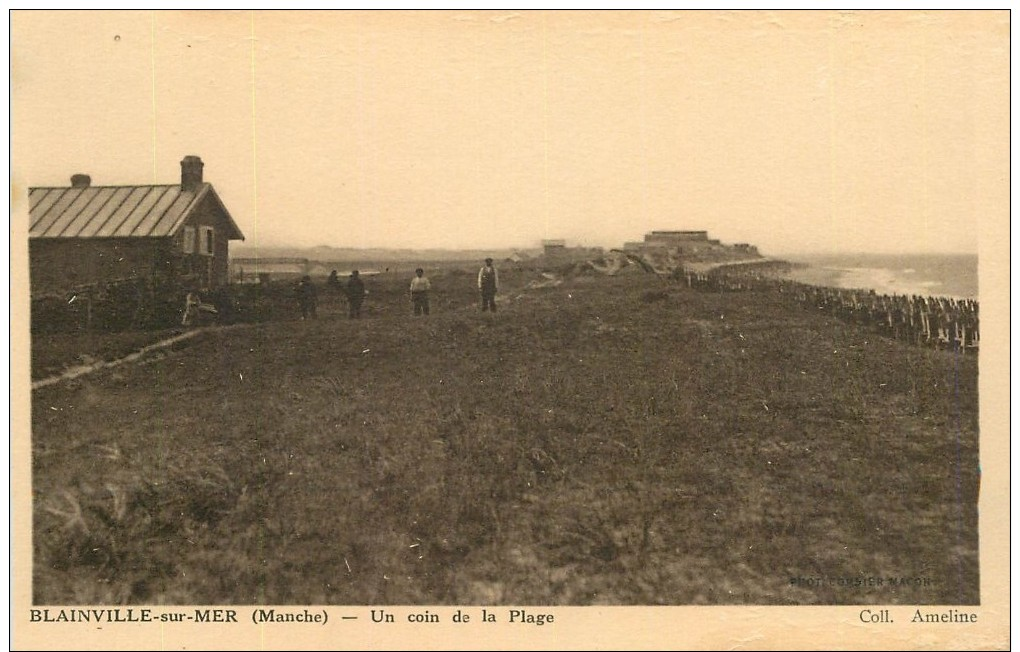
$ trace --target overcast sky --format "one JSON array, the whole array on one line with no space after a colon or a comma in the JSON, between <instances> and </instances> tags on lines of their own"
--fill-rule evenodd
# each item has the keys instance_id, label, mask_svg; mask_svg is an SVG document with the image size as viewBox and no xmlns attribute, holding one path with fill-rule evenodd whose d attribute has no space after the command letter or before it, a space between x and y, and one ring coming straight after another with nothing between
<instances>
[{"instance_id":1,"label":"overcast sky","mask_svg":"<svg viewBox=\"0 0 1020 652\"><path fill-rule=\"evenodd\" d=\"M978 252L979 222L987 213L1008 211L1009 116L1009 13L909 12L660 12L607 13L517 12L183 12L14 12L12 19L12 187L67 185L72 172L91 173L94 185L176 183L182 156L194 153L251 244L476 248L534 247L541 238L565 238L578 244L616 246L654 229L706 229L725 242L756 242L765 254L819 251Z\"/></svg>"}]
</instances>

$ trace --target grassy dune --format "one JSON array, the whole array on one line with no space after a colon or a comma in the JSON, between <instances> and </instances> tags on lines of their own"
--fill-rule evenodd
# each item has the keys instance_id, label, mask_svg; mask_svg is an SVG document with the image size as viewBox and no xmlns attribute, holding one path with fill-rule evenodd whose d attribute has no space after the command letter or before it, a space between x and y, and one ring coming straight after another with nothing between
<instances>
[{"instance_id":1,"label":"grassy dune","mask_svg":"<svg viewBox=\"0 0 1020 652\"><path fill-rule=\"evenodd\" d=\"M523 289L535 273L504 271L500 314L477 312L473 271L437 274L432 317L413 319L403 295L407 279L381 275L370 280L365 320L348 321L339 302L324 296L319 319L236 326L204 334L185 348L33 392L34 592L37 603L681 604L978 603L977 528L977 359L908 347L759 294L703 294L650 277L576 278L553 288ZM883 577L882 586L841 586L837 578ZM891 577L928 580L891 584ZM824 578L820 585L790 579Z\"/></svg>"}]
</instances>

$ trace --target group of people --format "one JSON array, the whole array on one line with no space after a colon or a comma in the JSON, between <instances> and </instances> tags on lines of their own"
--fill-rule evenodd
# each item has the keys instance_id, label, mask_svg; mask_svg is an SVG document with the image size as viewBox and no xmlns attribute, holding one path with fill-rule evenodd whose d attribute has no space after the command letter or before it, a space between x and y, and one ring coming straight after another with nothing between
<instances>
[{"instance_id":1,"label":"group of people","mask_svg":"<svg viewBox=\"0 0 1020 652\"><path fill-rule=\"evenodd\" d=\"M364 283L360 276L359 270L352 270L346 285L341 286L338 276L337 271L333 269L327 281L327 285L335 292L343 291L347 299L350 319L357 319L361 317L361 308L365 297L368 293ZM306 276L303 278L307 280L310 285L310 277Z\"/></svg>"},{"instance_id":2,"label":"group of people","mask_svg":"<svg viewBox=\"0 0 1020 652\"><path fill-rule=\"evenodd\" d=\"M333 293L343 293L347 300L349 319L360 319L363 302L368 292L358 270L352 270L346 284L341 283L338 272L333 269L327 281L327 285ZM478 273L477 285L481 298L481 311L497 312L495 298L499 288L498 273L491 258L487 258ZM431 283L424 273L423 268L418 267L411 281L409 289L413 314L417 316L430 315L429 295L431 290ZM316 318L317 314L317 291L309 275L304 275L300 281L296 291L302 319Z\"/></svg>"}]
</instances>

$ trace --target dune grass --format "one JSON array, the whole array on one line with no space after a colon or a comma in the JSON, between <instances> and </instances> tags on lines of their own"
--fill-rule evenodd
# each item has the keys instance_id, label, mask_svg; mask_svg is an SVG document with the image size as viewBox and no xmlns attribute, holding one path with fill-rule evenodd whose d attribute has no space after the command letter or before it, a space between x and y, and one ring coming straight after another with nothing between
<instances>
[{"instance_id":1,"label":"dune grass","mask_svg":"<svg viewBox=\"0 0 1020 652\"><path fill-rule=\"evenodd\" d=\"M478 313L472 270L436 274L432 317L409 317L404 277L371 278L363 320L347 320L340 301L324 295L318 321L285 320L207 332L182 349L33 392L34 598L37 603L376 604L977 604L977 359L914 348L781 303L773 294L701 294L650 276L576 277L555 288L524 289L535 273L503 269L499 314ZM853 578L883 577L882 586L853 586ZM826 578L820 585L797 582L795 578Z\"/></svg>"}]
</instances>

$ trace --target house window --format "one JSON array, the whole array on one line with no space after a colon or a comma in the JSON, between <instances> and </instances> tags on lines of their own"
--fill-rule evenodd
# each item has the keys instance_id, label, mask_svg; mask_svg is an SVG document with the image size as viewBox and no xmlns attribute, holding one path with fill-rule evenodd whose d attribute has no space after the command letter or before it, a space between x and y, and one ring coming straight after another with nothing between
<instances>
[{"instance_id":1,"label":"house window","mask_svg":"<svg viewBox=\"0 0 1020 652\"><path fill-rule=\"evenodd\" d=\"M184 227L182 231L182 251L186 254L194 253L195 249L195 229L192 227Z\"/></svg>"},{"instance_id":2,"label":"house window","mask_svg":"<svg viewBox=\"0 0 1020 652\"><path fill-rule=\"evenodd\" d=\"M200 238L199 253L206 255L214 255L214 229L211 227L200 227Z\"/></svg>"}]
</instances>

